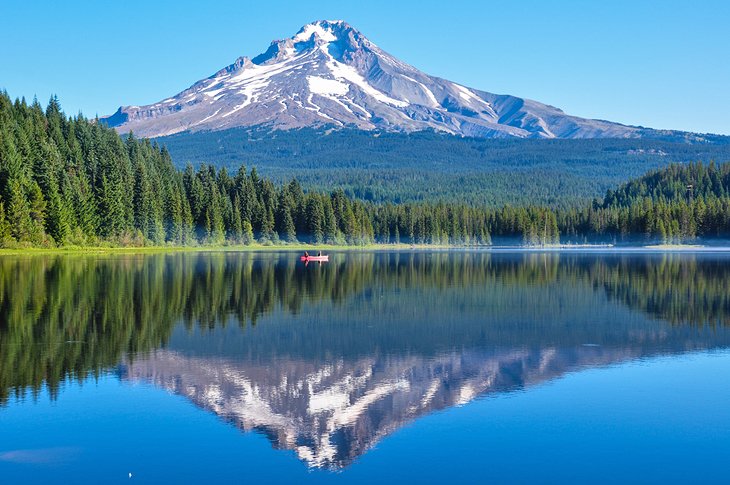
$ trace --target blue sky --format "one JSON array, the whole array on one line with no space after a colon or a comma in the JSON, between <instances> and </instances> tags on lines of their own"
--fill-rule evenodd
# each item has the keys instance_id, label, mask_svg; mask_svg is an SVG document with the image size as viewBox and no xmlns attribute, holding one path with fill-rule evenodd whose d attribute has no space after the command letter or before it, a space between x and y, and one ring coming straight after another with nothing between
<instances>
[{"instance_id":1,"label":"blue sky","mask_svg":"<svg viewBox=\"0 0 730 485\"><path fill-rule=\"evenodd\" d=\"M269 2L133 1L4 1L3 27L0 31L0 89L5 88L12 97L37 95L44 104L52 93L57 93L67 114L81 111L88 116L111 114L120 105L140 105L159 101L224 67L240 55L252 56L264 51L272 39L290 37L304 24L317 19L345 19L385 50L424 71L475 88L536 99L577 115L653 127L730 134L730 1L531 1L440 1L273 1Z\"/></svg>"}]
</instances>

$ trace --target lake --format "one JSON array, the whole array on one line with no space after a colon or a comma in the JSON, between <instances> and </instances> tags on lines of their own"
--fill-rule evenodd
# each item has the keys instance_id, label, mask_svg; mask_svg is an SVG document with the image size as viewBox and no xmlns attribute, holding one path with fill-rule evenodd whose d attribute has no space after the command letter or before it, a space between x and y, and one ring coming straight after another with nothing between
<instances>
[{"instance_id":1,"label":"lake","mask_svg":"<svg viewBox=\"0 0 730 485\"><path fill-rule=\"evenodd\" d=\"M295 253L190 252L137 255L37 255L0 257L0 481L4 483L261 482L305 483L440 482L727 482L730 457L730 256L722 253L518 252L333 252L328 263L303 265Z\"/></svg>"}]
</instances>

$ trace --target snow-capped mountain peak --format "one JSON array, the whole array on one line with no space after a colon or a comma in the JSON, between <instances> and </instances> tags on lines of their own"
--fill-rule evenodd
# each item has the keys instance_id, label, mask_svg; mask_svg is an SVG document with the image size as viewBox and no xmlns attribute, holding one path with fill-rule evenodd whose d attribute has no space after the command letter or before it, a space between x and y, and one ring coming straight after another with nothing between
<instances>
[{"instance_id":1,"label":"snow-capped mountain peak","mask_svg":"<svg viewBox=\"0 0 730 485\"><path fill-rule=\"evenodd\" d=\"M314 37L324 42L334 42L340 39L340 35L345 31L349 32L354 31L348 24L340 20L329 21L325 20L321 20L305 25L292 39L293 42L303 42L310 41Z\"/></svg>"},{"instance_id":2,"label":"snow-capped mountain peak","mask_svg":"<svg viewBox=\"0 0 730 485\"><path fill-rule=\"evenodd\" d=\"M390 55L371 42L360 32L342 20L319 20L306 25L290 38L273 41L267 50L252 58L240 57L232 64L174 96L148 106L127 106L101 120L121 132L133 131L144 136L156 137L186 131L217 130L246 126L267 125L274 129L285 129L309 126L353 127L366 130L413 131L431 129L461 135L492 137L615 137L640 136L640 129L607 122L570 117L556 108L517 97L492 94L428 75Z\"/></svg>"}]
</instances>

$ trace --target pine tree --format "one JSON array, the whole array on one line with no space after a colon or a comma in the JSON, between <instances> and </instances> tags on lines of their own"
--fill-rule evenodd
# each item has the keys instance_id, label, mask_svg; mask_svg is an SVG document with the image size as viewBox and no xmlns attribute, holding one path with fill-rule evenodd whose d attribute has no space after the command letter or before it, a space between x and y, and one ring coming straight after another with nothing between
<instances>
[{"instance_id":1,"label":"pine tree","mask_svg":"<svg viewBox=\"0 0 730 485\"><path fill-rule=\"evenodd\" d=\"M241 217L240 208L240 203L237 194L234 199L233 206L232 225L229 237L236 243L242 243L244 234L243 233L243 225Z\"/></svg>"},{"instance_id":2,"label":"pine tree","mask_svg":"<svg viewBox=\"0 0 730 485\"><path fill-rule=\"evenodd\" d=\"M47 232L51 235L57 244L62 245L65 243L70 232L69 213L69 209L65 204L58 190L54 188L49 191L48 198L48 211L46 221Z\"/></svg>"},{"instance_id":3,"label":"pine tree","mask_svg":"<svg viewBox=\"0 0 730 485\"><path fill-rule=\"evenodd\" d=\"M7 221L5 214L4 203L0 200L0 247L4 247L11 242L10 224Z\"/></svg>"},{"instance_id":4,"label":"pine tree","mask_svg":"<svg viewBox=\"0 0 730 485\"><path fill-rule=\"evenodd\" d=\"M181 196L180 192L173 187L170 190L170 195L168 199L167 220L167 240L175 244L184 244L183 210Z\"/></svg>"},{"instance_id":5,"label":"pine tree","mask_svg":"<svg viewBox=\"0 0 730 485\"><path fill-rule=\"evenodd\" d=\"M41 228L45 225L47 205L41 189L37 182L33 182L30 189L29 200L29 208L30 212L29 214L34 224Z\"/></svg>"},{"instance_id":6,"label":"pine tree","mask_svg":"<svg viewBox=\"0 0 730 485\"><path fill-rule=\"evenodd\" d=\"M148 230L151 224L151 192L144 165L141 160L135 157L134 166L135 171L134 176L133 212L134 222L134 227L148 237ZM132 152L136 154L136 149Z\"/></svg>"},{"instance_id":7,"label":"pine tree","mask_svg":"<svg viewBox=\"0 0 730 485\"><path fill-rule=\"evenodd\" d=\"M217 244L223 243L225 239L225 230L222 213L220 195L218 192L217 187L213 186L212 189L212 195L209 208L210 216L211 229L210 242Z\"/></svg>"},{"instance_id":8,"label":"pine tree","mask_svg":"<svg viewBox=\"0 0 730 485\"><path fill-rule=\"evenodd\" d=\"M280 238L283 240L291 243L296 242L296 231L290 208L288 195L285 191L281 191L278 201L276 217L275 218L276 230Z\"/></svg>"},{"instance_id":9,"label":"pine tree","mask_svg":"<svg viewBox=\"0 0 730 485\"><path fill-rule=\"evenodd\" d=\"M248 245L252 244L254 242L254 238L253 229L251 223L247 220L243 222L243 241L242 239L243 244Z\"/></svg>"},{"instance_id":10,"label":"pine tree","mask_svg":"<svg viewBox=\"0 0 730 485\"><path fill-rule=\"evenodd\" d=\"M36 232L34 229L34 224L30 216L30 209L26 197L19 180L12 178L9 182L9 198L7 212L7 220L10 226L11 235L16 241L20 242L29 241L32 235Z\"/></svg>"},{"instance_id":11,"label":"pine tree","mask_svg":"<svg viewBox=\"0 0 730 485\"><path fill-rule=\"evenodd\" d=\"M324 224L323 232L325 241L330 244L333 244L337 242L337 223L335 213L330 198L323 198Z\"/></svg>"},{"instance_id":12,"label":"pine tree","mask_svg":"<svg viewBox=\"0 0 730 485\"><path fill-rule=\"evenodd\" d=\"M103 237L119 236L125 227L124 218L124 209L120 197L120 186L111 178L104 173L101 178L101 186L99 198L99 204L101 217L100 226L100 232Z\"/></svg>"},{"instance_id":13,"label":"pine tree","mask_svg":"<svg viewBox=\"0 0 730 485\"><path fill-rule=\"evenodd\" d=\"M183 211L182 224L183 231L182 236L182 244L188 245L192 245L196 243L194 223L190 205L187 198L183 196L182 201L182 207Z\"/></svg>"},{"instance_id":14,"label":"pine tree","mask_svg":"<svg viewBox=\"0 0 730 485\"><path fill-rule=\"evenodd\" d=\"M324 233L323 229L324 223L324 215L322 205L320 199L316 196L312 195L308 197L306 205L307 232L310 236L312 241L319 244L323 242L324 238Z\"/></svg>"},{"instance_id":15,"label":"pine tree","mask_svg":"<svg viewBox=\"0 0 730 485\"><path fill-rule=\"evenodd\" d=\"M657 221L657 234L661 242L666 243L668 242L668 237L666 229L663 221L661 219Z\"/></svg>"},{"instance_id":16,"label":"pine tree","mask_svg":"<svg viewBox=\"0 0 730 485\"><path fill-rule=\"evenodd\" d=\"M354 213L350 204L346 200L344 203L343 224L342 222L343 229L342 230L345 237L348 243L355 244L357 237L357 221Z\"/></svg>"},{"instance_id":17,"label":"pine tree","mask_svg":"<svg viewBox=\"0 0 730 485\"><path fill-rule=\"evenodd\" d=\"M274 242L278 240L278 236L275 230L275 220L273 208L269 206L266 212L261 231L263 240Z\"/></svg>"}]
</instances>

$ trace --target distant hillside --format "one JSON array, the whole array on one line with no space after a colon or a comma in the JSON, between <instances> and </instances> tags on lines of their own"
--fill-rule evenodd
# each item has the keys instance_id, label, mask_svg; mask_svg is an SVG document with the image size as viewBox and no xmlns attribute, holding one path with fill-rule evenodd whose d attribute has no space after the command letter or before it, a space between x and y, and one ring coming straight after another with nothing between
<instances>
[{"instance_id":1,"label":"distant hillside","mask_svg":"<svg viewBox=\"0 0 730 485\"><path fill-rule=\"evenodd\" d=\"M181 167L190 162L194 165L205 163L236 170L242 163L277 181L289 181L294 174L306 189L329 190L334 186L343 188L348 196L376 202L397 202L431 200L459 201L496 207L506 204L519 205L528 203L564 206L603 196L607 190L656 168L699 160L730 161L730 137L715 137L715 143L682 143L665 140L631 139L541 140L493 139L466 138L432 132L405 134L344 130L331 132L306 129L272 132L260 129L231 129L222 131L179 134L156 139L168 148L176 164Z\"/></svg>"},{"instance_id":2,"label":"distant hillside","mask_svg":"<svg viewBox=\"0 0 730 485\"><path fill-rule=\"evenodd\" d=\"M593 204L580 210L573 209L557 212L559 230L563 238L595 241L600 239L618 242L636 241L645 242L689 242L695 240L730 239L730 163L720 164L692 163L684 166L676 164L650 173L622 185L614 190L609 190L603 200L595 200Z\"/></svg>"},{"instance_id":3,"label":"distant hillside","mask_svg":"<svg viewBox=\"0 0 730 485\"><path fill-rule=\"evenodd\" d=\"M673 165L661 170L657 170L624 184L617 189L608 191L603 203L603 207L621 207L628 206L647 198L657 202L669 203L679 201L691 201L698 198L707 200L727 198L730 194L730 164L717 164L713 163L706 165L698 163L686 165Z\"/></svg>"}]
</instances>

